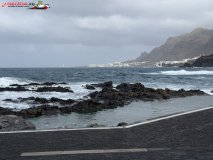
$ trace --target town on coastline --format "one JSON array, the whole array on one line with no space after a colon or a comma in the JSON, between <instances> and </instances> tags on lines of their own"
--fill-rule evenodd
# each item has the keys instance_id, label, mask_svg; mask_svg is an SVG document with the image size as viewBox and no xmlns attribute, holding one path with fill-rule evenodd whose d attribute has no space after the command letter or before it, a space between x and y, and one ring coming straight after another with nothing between
<instances>
[{"instance_id":1,"label":"town on coastline","mask_svg":"<svg viewBox=\"0 0 213 160\"><path fill-rule=\"evenodd\" d=\"M130 63L118 62L103 64L91 64L87 67L135 67L144 66L142 65L146 63L149 61L144 61L146 62L134 62Z\"/></svg>"},{"instance_id":2,"label":"town on coastline","mask_svg":"<svg viewBox=\"0 0 213 160\"><path fill-rule=\"evenodd\" d=\"M180 61L166 61L168 60L164 61L161 61L156 63L155 66L158 67L176 67L174 66L179 67L185 67L183 66L187 63L188 64L192 64L198 59L202 56L205 56L203 55L199 55L201 56L197 56L192 58L183 59Z\"/></svg>"},{"instance_id":3,"label":"town on coastline","mask_svg":"<svg viewBox=\"0 0 213 160\"><path fill-rule=\"evenodd\" d=\"M203 55L199 55L201 56L197 56L192 58L183 59L179 61L178 60L174 61L166 61L168 60L158 62L154 64L154 66L159 67L185 67L183 66L187 63L188 64L192 64L198 59L202 56L205 56ZM87 67L142 67L148 62L150 61L145 61L143 62L134 62L128 63L122 62L118 62L103 64L91 64Z\"/></svg>"}]
</instances>

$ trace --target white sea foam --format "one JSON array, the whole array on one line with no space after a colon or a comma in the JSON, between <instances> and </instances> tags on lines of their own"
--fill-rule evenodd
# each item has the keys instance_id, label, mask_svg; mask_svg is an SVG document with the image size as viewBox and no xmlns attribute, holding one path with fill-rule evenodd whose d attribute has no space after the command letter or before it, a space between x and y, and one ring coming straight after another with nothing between
<instances>
[{"instance_id":1,"label":"white sea foam","mask_svg":"<svg viewBox=\"0 0 213 160\"><path fill-rule=\"evenodd\" d=\"M203 89L201 90L210 95L213 95L212 91L211 93L212 90L210 89Z\"/></svg>"},{"instance_id":2,"label":"white sea foam","mask_svg":"<svg viewBox=\"0 0 213 160\"><path fill-rule=\"evenodd\" d=\"M213 71L202 70L198 71L191 71L181 70L179 71L163 71L162 74L173 75L213 75Z\"/></svg>"},{"instance_id":3,"label":"white sea foam","mask_svg":"<svg viewBox=\"0 0 213 160\"><path fill-rule=\"evenodd\" d=\"M181 89L188 90L192 89L196 89L198 88L194 85L187 85L189 84L185 85L183 84L179 84L163 83L159 83L151 82L153 83L147 82L143 82L145 83L141 83L145 85L145 87L157 89L159 88L163 89L168 88L172 90L177 90Z\"/></svg>"},{"instance_id":4,"label":"white sea foam","mask_svg":"<svg viewBox=\"0 0 213 160\"><path fill-rule=\"evenodd\" d=\"M178 84L162 83L151 83L147 82L149 83L143 82L145 83L141 83L145 85L145 87L153 88L156 89L160 88L163 89L168 88L172 90L176 90L176 91L180 89L189 90L194 89L192 90L196 90L198 89L210 95L213 95L213 93L211 92L213 89L212 87L212 90L210 86L209 88L211 89L203 88L198 88L201 87L196 85L196 84L193 85L192 83L191 85L187 84Z\"/></svg>"},{"instance_id":5,"label":"white sea foam","mask_svg":"<svg viewBox=\"0 0 213 160\"><path fill-rule=\"evenodd\" d=\"M15 77L1 77L0 80L0 86L6 87L12 84L21 84L19 85L30 83L33 81L28 80Z\"/></svg>"},{"instance_id":6,"label":"white sea foam","mask_svg":"<svg viewBox=\"0 0 213 160\"><path fill-rule=\"evenodd\" d=\"M67 93L55 92L35 92L31 91L21 92L10 92L8 91L0 92L0 107L9 108L13 108L22 109L31 107L33 105L30 105L26 103L20 102L22 103L15 103L4 101L1 100L7 99L11 99L15 100L20 97L24 98L33 97L31 96L36 97L50 99L51 97L55 97L66 100L69 99L75 99L73 100L81 99L85 99L84 96L85 96L92 92L101 90L101 88L97 88L94 90L89 90L84 87L87 84L93 84L93 82L89 83L84 82L81 82L77 83L69 83L66 85L61 85L59 86L66 87L70 87L74 92L75 93L65 92ZM32 87L35 91L37 88L38 87L43 87L41 86L30 86L25 88L32 89ZM14 80L10 83L4 85L14 84L14 82L17 82L19 84L23 84L19 82L21 81L14 81ZM58 85L53 85L53 87L57 87Z\"/></svg>"},{"instance_id":7,"label":"white sea foam","mask_svg":"<svg viewBox=\"0 0 213 160\"><path fill-rule=\"evenodd\" d=\"M140 73L143 74L152 74L157 75L161 74L166 75L213 75L213 71L202 70L198 71L190 71L182 70L176 71L173 70L169 71L163 71L151 73Z\"/></svg>"}]
</instances>

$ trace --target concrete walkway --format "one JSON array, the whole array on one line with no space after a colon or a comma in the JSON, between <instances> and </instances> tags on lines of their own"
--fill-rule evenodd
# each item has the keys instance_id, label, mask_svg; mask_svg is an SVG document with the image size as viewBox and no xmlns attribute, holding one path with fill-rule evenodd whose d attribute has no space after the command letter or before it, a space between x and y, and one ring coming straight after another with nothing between
<instances>
[{"instance_id":1,"label":"concrete walkway","mask_svg":"<svg viewBox=\"0 0 213 160\"><path fill-rule=\"evenodd\" d=\"M205 159L203 160L213 159L213 109L209 109L189 114L181 115L172 118L155 121L130 128L104 129L55 131L53 132L36 132L14 133L8 133L0 134L0 160L5 159L12 159L16 160L21 159L76 159L98 159L96 160L105 159L154 159L159 160L170 159Z\"/></svg>"}]
</instances>

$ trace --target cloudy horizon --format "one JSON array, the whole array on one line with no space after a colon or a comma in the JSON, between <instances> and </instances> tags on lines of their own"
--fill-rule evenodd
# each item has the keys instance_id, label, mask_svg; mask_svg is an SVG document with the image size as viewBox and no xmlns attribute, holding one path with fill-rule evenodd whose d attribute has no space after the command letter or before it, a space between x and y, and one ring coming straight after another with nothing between
<instances>
[{"instance_id":1,"label":"cloudy horizon","mask_svg":"<svg viewBox=\"0 0 213 160\"><path fill-rule=\"evenodd\" d=\"M153 49L163 44L170 37L190 32L196 28L200 27L209 29L213 29L213 8L213 1L207 0L203 1L199 0L190 0L186 1L180 0L115 0L107 0L103 1L97 0L71 0L73 1L64 0L63 2L54 0L44 0L43 4L49 4L51 8L44 10L31 10L24 8L13 8L5 6L0 8L0 29L1 41L0 45L1 49L0 68L15 67L62 67L64 63L64 67L83 66L93 64L99 64L126 61L137 58L143 51L149 52ZM11 2L21 2L16 0ZM1 5L6 2L1 1ZM25 2L34 2L28 0Z\"/></svg>"}]
</instances>

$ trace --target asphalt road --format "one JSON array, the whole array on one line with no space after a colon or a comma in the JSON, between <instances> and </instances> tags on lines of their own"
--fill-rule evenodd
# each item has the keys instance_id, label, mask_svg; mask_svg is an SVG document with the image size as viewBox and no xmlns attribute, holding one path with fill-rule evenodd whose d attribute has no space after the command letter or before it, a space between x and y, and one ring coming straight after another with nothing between
<instances>
[{"instance_id":1,"label":"asphalt road","mask_svg":"<svg viewBox=\"0 0 213 160\"><path fill-rule=\"evenodd\" d=\"M198 112L163 120L138 126L126 129L83 130L64 131L44 132L20 133L8 133L0 134L0 160L5 159L5 160L12 159L16 160L23 159L52 159L50 160L59 159L95 159L99 160L104 159L133 159L162 160L181 159L179 160L188 159L202 159L204 160L213 159L213 109L210 109ZM46 153L46 155L42 155L20 156L26 153L31 153L38 152ZM66 153L63 151L72 151L72 154L58 154L48 155L48 153L58 153L53 151L60 151L60 153ZM131 151L131 149L146 149L143 151ZM86 153L85 150L95 151L97 153ZM115 149L125 149L119 151ZM73 153L78 150L77 154Z\"/></svg>"}]
</instances>

